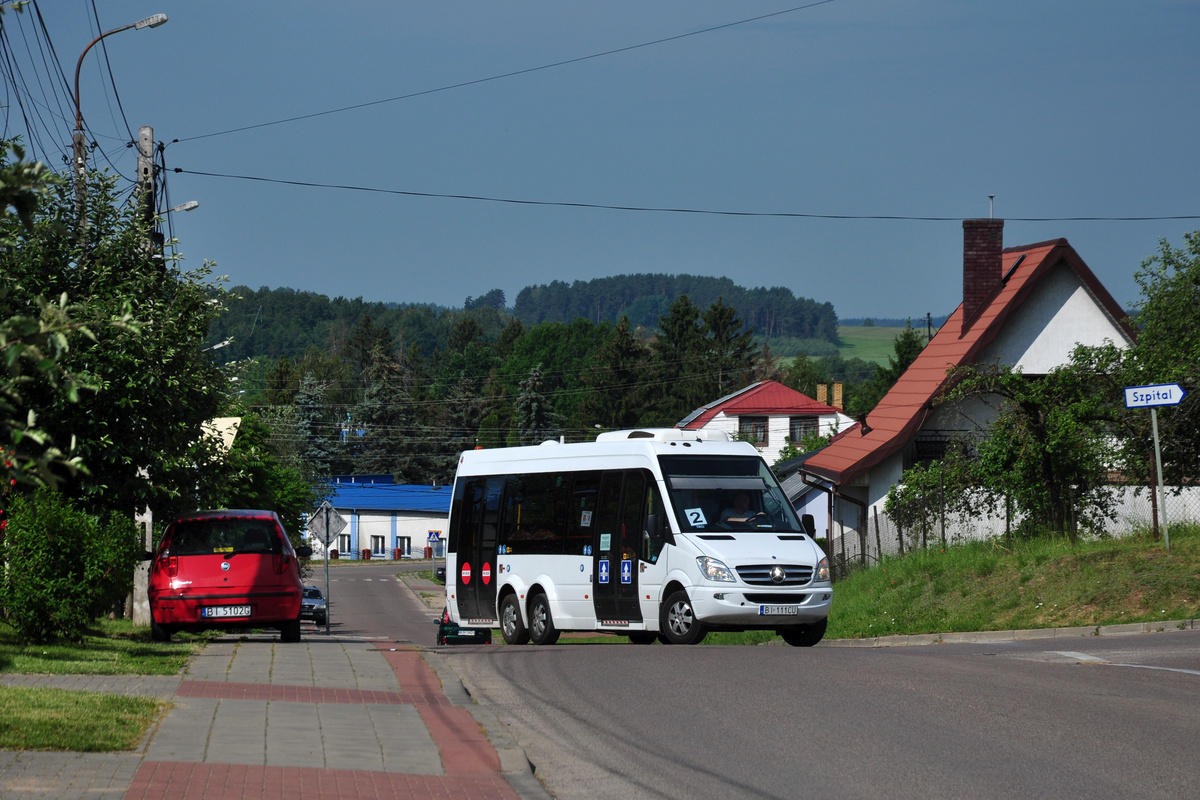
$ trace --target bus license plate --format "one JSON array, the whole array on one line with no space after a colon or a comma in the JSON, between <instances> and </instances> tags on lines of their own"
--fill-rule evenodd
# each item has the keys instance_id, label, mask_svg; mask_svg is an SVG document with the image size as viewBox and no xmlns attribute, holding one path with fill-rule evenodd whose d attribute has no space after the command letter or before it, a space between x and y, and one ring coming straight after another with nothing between
<instances>
[{"instance_id":1,"label":"bus license plate","mask_svg":"<svg viewBox=\"0 0 1200 800\"><path fill-rule=\"evenodd\" d=\"M251 616L251 607L248 605L234 605L230 606L215 606L203 607L201 610L201 616L205 618L245 618Z\"/></svg>"},{"instance_id":2,"label":"bus license plate","mask_svg":"<svg viewBox=\"0 0 1200 800\"><path fill-rule=\"evenodd\" d=\"M792 605L760 605L759 610L759 615L794 615L798 614L798 606Z\"/></svg>"}]
</instances>

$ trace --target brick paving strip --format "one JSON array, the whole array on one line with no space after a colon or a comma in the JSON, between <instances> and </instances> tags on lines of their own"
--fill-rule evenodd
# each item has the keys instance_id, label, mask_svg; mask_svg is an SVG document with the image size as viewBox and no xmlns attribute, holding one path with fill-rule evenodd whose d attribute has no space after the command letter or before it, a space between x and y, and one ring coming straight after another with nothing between
<instances>
[{"instance_id":1,"label":"brick paving strip","mask_svg":"<svg viewBox=\"0 0 1200 800\"><path fill-rule=\"evenodd\" d=\"M192 736L192 753L203 753L202 760L157 759L153 744L123 795L127 800L192 799L230 800L246 798L348 798L469 798L514 800L519 795L501 772L501 760L471 713L449 701L437 676L418 649L398 645L394 649L376 646L370 652L380 652L398 684L398 691L265 683L214 679L181 681L176 698L177 706L190 702L235 704L231 713L248 713L256 718L261 709L295 708L315 719L320 712L338 706L389 707L414 706L440 758L439 774L420 774L413 770L348 769L299 765L286 766L262 763L262 754L243 750L245 755L259 763L215 763L211 760L213 747L206 742L201 750ZM256 669L269 671L273 665L251 664L236 670L232 654L225 663L214 650L215 658L202 673L211 678L248 676ZM217 705L197 707L198 717L212 709L211 721L219 715ZM168 753L171 746L187 748L187 741L159 749ZM267 748L271 747L271 727L267 719ZM181 739L199 731L180 730ZM216 736L217 723L211 723L210 737ZM223 735L236 736L237 732L227 727Z\"/></svg>"}]
</instances>

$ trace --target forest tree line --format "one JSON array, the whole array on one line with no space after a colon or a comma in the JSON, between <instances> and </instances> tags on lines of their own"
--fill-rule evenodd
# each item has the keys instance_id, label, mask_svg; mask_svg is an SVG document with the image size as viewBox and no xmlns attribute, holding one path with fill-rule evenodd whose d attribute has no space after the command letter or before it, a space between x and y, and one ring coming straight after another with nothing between
<instances>
[{"instance_id":1,"label":"forest tree line","mask_svg":"<svg viewBox=\"0 0 1200 800\"><path fill-rule=\"evenodd\" d=\"M382 309L355 301L334 301L339 310L362 310L360 317L329 320L326 342L309 345L302 355L229 361L229 368L238 370L243 403L274 428L277 440L324 474L390 474L400 483L426 484L451 482L458 453L466 449L536 443L552 437L584 442L603 430L673 425L696 409L760 380L777 380L813 398L820 383L843 382L847 412L854 414L867 412L920 350L924 337L910 329L897 340L897 360L886 367L839 357L781 359L754 339L754 329L721 297L703 308L686 295L676 298L652 328L634 325L626 315L613 322L582 317L529 325L505 311L494 295L465 303L463 310L437 310L424 306ZM310 334L318 320L311 316L303 321ZM236 341L220 353L236 353Z\"/></svg>"}]
</instances>

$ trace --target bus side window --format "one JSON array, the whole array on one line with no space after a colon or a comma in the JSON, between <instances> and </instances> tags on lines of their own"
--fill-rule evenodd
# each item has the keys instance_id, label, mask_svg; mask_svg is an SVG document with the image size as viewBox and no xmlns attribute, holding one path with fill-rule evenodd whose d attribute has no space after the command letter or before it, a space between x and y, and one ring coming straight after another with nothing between
<instances>
[{"instance_id":1,"label":"bus side window","mask_svg":"<svg viewBox=\"0 0 1200 800\"><path fill-rule=\"evenodd\" d=\"M571 492L568 497L566 523L567 539L565 553L572 555L582 555L588 552L585 548L590 548L593 540L594 518L596 513L600 480L599 473L575 474L571 483Z\"/></svg>"}]
</instances>

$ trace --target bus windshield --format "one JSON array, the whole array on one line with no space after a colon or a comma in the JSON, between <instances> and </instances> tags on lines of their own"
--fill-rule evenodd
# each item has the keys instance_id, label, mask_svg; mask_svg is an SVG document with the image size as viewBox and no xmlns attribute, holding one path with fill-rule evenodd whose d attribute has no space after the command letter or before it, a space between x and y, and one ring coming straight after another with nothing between
<instances>
[{"instance_id":1,"label":"bus windshield","mask_svg":"<svg viewBox=\"0 0 1200 800\"><path fill-rule=\"evenodd\" d=\"M803 532L800 522L772 472L761 458L749 456L672 456L658 457L680 530L685 532L741 531Z\"/></svg>"}]
</instances>

